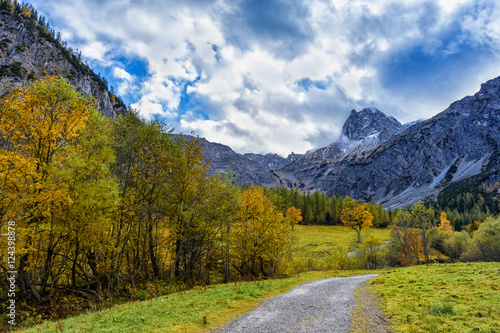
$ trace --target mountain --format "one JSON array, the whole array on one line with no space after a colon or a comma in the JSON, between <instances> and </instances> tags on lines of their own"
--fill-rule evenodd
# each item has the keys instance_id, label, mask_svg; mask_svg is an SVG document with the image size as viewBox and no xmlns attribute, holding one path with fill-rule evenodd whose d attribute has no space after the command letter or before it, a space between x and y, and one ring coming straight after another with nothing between
<instances>
[{"instance_id":1,"label":"mountain","mask_svg":"<svg viewBox=\"0 0 500 333\"><path fill-rule=\"evenodd\" d=\"M374 200L394 207L409 204L428 197L433 199L438 192L453 182L457 182L482 173L486 182L497 181L499 166L498 162L500 134L500 76L481 85L480 91L473 96L468 96L459 101L452 103L447 109L430 119L414 125L380 145L369 154L361 158L337 165L318 186L327 189L328 193L338 193L368 200Z\"/></svg>"},{"instance_id":2,"label":"mountain","mask_svg":"<svg viewBox=\"0 0 500 333\"><path fill-rule=\"evenodd\" d=\"M248 153L244 154L243 156L259 164L268 171L282 168L293 162L304 155L300 154L296 154L292 152L285 158L279 155L274 153L270 153L263 155L262 154Z\"/></svg>"},{"instance_id":3,"label":"mountain","mask_svg":"<svg viewBox=\"0 0 500 333\"><path fill-rule=\"evenodd\" d=\"M366 108L358 112L356 110L352 110L350 115L347 119L343 126L340 140L360 141L370 137L379 137L383 140L385 140L402 130L403 125L393 117L389 117L375 107L369 107L371 108Z\"/></svg>"},{"instance_id":4,"label":"mountain","mask_svg":"<svg viewBox=\"0 0 500 333\"><path fill-rule=\"evenodd\" d=\"M90 68L81 61L79 53L67 48L60 38L60 34L54 32L44 18L38 16L37 12L33 7L15 2L1 1L0 6L0 95L5 92L9 84L18 86L27 81L47 75L59 75L68 79L80 92L94 96L98 103L98 109L108 117L114 117L128 110L120 99L108 90L106 81L93 72Z\"/></svg>"},{"instance_id":5,"label":"mountain","mask_svg":"<svg viewBox=\"0 0 500 333\"><path fill-rule=\"evenodd\" d=\"M203 138L198 138L198 139L202 145L205 158L210 161L211 174L220 173L226 173L229 169L232 170L237 178L236 180L239 185L261 185L276 186L278 183L277 178L268 172L268 168L262 164L249 158L244 155L236 153L229 147L225 145L211 142Z\"/></svg>"},{"instance_id":6,"label":"mountain","mask_svg":"<svg viewBox=\"0 0 500 333\"><path fill-rule=\"evenodd\" d=\"M357 159L362 157L367 154L383 142L400 132L404 127L395 118L386 116L382 111L372 107L360 111L352 110L350 115L344 123L339 140L327 146L306 154L302 157L290 164L280 170L274 170L272 174L279 178L281 186L285 186L291 188L298 188L305 191L314 190L323 177L336 165L345 160ZM327 190L325 187L320 189Z\"/></svg>"},{"instance_id":7,"label":"mountain","mask_svg":"<svg viewBox=\"0 0 500 333\"><path fill-rule=\"evenodd\" d=\"M282 184L290 186L290 182L286 183L282 180L294 177L295 181L292 186L308 190L319 188L330 194L348 195L355 198L380 202L386 206L399 207L414 203L419 200L436 197L439 192L451 184L478 175L487 183L498 181L499 170L500 114L500 76L481 85L480 91L473 96L468 96L450 105L447 109L430 119L416 123L377 145L376 147L363 153L345 157L341 154L320 164L313 163L295 170L290 165L276 173L280 178ZM363 133L369 137L372 130ZM348 133L359 133L359 131L351 131Z\"/></svg>"},{"instance_id":8,"label":"mountain","mask_svg":"<svg viewBox=\"0 0 500 333\"><path fill-rule=\"evenodd\" d=\"M419 200L435 199L439 192L453 184L464 182L472 177L479 177L483 183L492 184L500 179L500 76L481 85L480 91L451 104L448 108L430 119L402 125L395 119L374 108L367 108L358 112L353 110L345 123L339 140L326 147L310 152L287 163L274 155L247 156L249 160L257 161L260 166L259 177L266 178L266 184L271 186L273 178L276 185L291 188L296 188L302 191L322 190L329 194L349 195L354 198L375 201L394 208L412 204ZM244 161L240 158L242 162L240 169L242 173L247 173ZM219 170L224 170L224 163L218 163ZM271 178L264 177L264 170L270 174Z\"/></svg>"}]
</instances>

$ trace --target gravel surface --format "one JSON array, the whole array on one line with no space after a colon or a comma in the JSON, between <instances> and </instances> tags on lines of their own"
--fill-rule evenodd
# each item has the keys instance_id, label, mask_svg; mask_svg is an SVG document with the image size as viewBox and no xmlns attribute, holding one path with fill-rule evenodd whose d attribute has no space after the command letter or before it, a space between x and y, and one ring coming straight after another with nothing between
<instances>
[{"instance_id":1,"label":"gravel surface","mask_svg":"<svg viewBox=\"0 0 500 333\"><path fill-rule=\"evenodd\" d=\"M324 279L310 282L297 286L289 291L273 298L262 306L240 317L217 331L219 333L263 333L294 332L313 333L326 332L331 333L351 331L350 311L354 303L354 292L359 284L376 276L375 274L352 277Z\"/></svg>"}]
</instances>

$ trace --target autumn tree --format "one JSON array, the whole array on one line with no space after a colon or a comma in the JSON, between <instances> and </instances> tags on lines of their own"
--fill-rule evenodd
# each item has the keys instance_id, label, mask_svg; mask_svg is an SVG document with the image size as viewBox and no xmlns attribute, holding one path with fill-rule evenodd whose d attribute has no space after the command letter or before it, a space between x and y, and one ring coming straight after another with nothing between
<instances>
[{"instance_id":1,"label":"autumn tree","mask_svg":"<svg viewBox=\"0 0 500 333\"><path fill-rule=\"evenodd\" d=\"M448 220L446 212L441 212L440 217L440 223L438 227L438 229L442 232L444 236L444 240L446 241L453 236L454 232L449 220Z\"/></svg>"},{"instance_id":2,"label":"autumn tree","mask_svg":"<svg viewBox=\"0 0 500 333\"><path fill-rule=\"evenodd\" d=\"M419 228L421 233L421 237L425 262L429 262L429 249L431 240L429 231L435 224L435 211L431 208L426 208L421 202L417 202L413 207L411 211L414 221L414 227Z\"/></svg>"},{"instance_id":3,"label":"autumn tree","mask_svg":"<svg viewBox=\"0 0 500 333\"><path fill-rule=\"evenodd\" d=\"M342 211L341 220L345 226L349 227L357 232L357 243L361 243L361 234L362 230L369 228L372 224L373 216L370 212L366 203L362 202L356 202L355 200L346 198L346 205Z\"/></svg>"},{"instance_id":4,"label":"autumn tree","mask_svg":"<svg viewBox=\"0 0 500 333\"><path fill-rule=\"evenodd\" d=\"M405 266L408 265L420 264L424 259L424 250L422 238L422 234L418 226L415 215L407 209L403 209L397 213L394 219L394 223L391 229L392 246L396 253L396 261Z\"/></svg>"},{"instance_id":5,"label":"autumn tree","mask_svg":"<svg viewBox=\"0 0 500 333\"><path fill-rule=\"evenodd\" d=\"M11 220L16 220L18 239L20 289L25 296L30 294L40 301L40 290L45 291L45 284L49 283L51 267L55 255L54 248L57 241L54 237L53 228L59 207L72 204L69 185L62 173L72 155L71 150L78 143L80 132L84 127L94 108L95 102L92 98L80 95L64 78L48 77L12 91L4 96L0 103L0 133L1 137L0 154L0 176L1 182L0 201L1 223ZM38 289L34 281L38 278L42 279Z\"/></svg>"},{"instance_id":6,"label":"autumn tree","mask_svg":"<svg viewBox=\"0 0 500 333\"><path fill-rule=\"evenodd\" d=\"M466 230L469 235L472 236L474 232L478 230L482 222L474 220L471 224L468 225Z\"/></svg>"},{"instance_id":7,"label":"autumn tree","mask_svg":"<svg viewBox=\"0 0 500 333\"><path fill-rule=\"evenodd\" d=\"M260 187L251 187L243 192L242 197L243 204L238 214L238 218L236 222L233 226L232 235L232 249L231 253L232 261L232 265L243 278L256 278L261 276L268 277L276 275L280 270L285 259L284 252L288 242L287 236L290 231L290 227L285 221L282 213L278 211L269 198L265 195L264 190Z\"/></svg>"},{"instance_id":8,"label":"autumn tree","mask_svg":"<svg viewBox=\"0 0 500 333\"><path fill-rule=\"evenodd\" d=\"M294 207L291 207L287 209L286 216L286 220L290 225L293 232L294 226L294 225L299 223L303 220L300 209L298 209Z\"/></svg>"},{"instance_id":9,"label":"autumn tree","mask_svg":"<svg viewBox=\"0 0 500 333\"><path fill-rule=\"evenodd\" d=\"M239 193L232 184L232 180L219 175L213 176L209 174L208 161L204 160L201 143L197 138L192 137L187 139L178 137L182 144L182 148L174 161L163 204L165 214L168 218L168 225L171 232L170 236L172 252L168 282L171 282L173 278L194 281L203 279L206 284L210 282L209 272L216 269L222 259L216 255L221 253L220 248L226 240L222 235L231 225L235 219L234 215L239 207Z\"/></svg>"}]
</instances>

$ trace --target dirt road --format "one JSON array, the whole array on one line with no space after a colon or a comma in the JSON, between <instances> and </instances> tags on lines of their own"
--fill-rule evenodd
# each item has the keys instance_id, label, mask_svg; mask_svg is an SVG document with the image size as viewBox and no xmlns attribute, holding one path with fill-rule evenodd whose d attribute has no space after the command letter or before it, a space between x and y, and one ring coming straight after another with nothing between
<instances>
[{"instance_id":1,"label":"dirt road","mask_svg":"<svg viewBox=\"0 0 500 333\"><path fill-rule=\"evenodd\" d=\"M359 284L376 276L372 274L352 277L323 279L302 284L283 294L275 297L260 307L238 318L216 332L223 333L276 333L280 332L299 333L323 333L350 332L350 312L354 302L354 292Z\"/></svg>"}]
</instances>

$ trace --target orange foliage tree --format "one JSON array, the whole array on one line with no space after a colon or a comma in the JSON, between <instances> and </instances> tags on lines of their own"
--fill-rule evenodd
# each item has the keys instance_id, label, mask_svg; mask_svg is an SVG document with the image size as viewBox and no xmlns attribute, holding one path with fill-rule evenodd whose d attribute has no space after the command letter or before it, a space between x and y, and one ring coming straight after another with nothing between
<instances>
[{"instance_id":1,"label":"orange foliage tree","mask_svg":"<svg viewBox=\"0 0 500 333\"><path fill-rule=\"evenodd\" d=\"M438 228L440 230L443 232L444 238L445 241L449 239L453 236L454 232L450 222L447 218L447 216L446 212L441 212L440 219L440 224Z\"/></svg>"},{"instance_id":2,"label":"orange foliage tree","mask_svg":"<svg viewBox=\"0 0 500 333\"><path fill-rule=\"evenodd\" d=\"M361 234L362 230L369 228L372 224L373 216L370 212L367 204L363 202L357 202L351 198L349 201L348 199L346 205L344 208L341 215L341 220L345 226L347 226L351 228L357 232L357 242L360 243L361 241Z\"/></svg>"}]
</instances>

